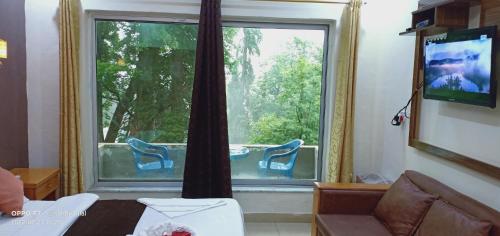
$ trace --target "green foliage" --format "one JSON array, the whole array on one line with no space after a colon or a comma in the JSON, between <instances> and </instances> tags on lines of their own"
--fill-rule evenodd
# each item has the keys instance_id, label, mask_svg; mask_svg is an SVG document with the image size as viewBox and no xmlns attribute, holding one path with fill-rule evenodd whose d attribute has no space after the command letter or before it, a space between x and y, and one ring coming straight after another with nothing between
<instances>
[{"instance_id":1,"label":"green foliage","mask_svg":"<svg viewBox=\"0 0 500 236\"><path fill-rule=\"evenodd\" d=\"M255 77L252 62L252 57L260 55L260 51L259 47L262 40L262 34L260 29L225 27L224 32L232 32L235 39L238 35L240 40L229 41L225 40L226 43L231 42L230 49L226 55L227 61L226 66L230 75L226 78L227 84L227 95L229 139L230 143L245 144L249 142L249 132L251 120L251 112L248 108L251 101L250 88L254 81Z\"/></svg>"},{"instance_id":2,"label":"green foliage","mask_svg":"<svg viewBox=\"0 0 500 236\"><path fill-rule=\"evenodd\" d=\"M100 131L107 127L107 133L101 132L99 139L105 142L122 142L129 136L134 136L152 142L185 142L187 138L186 132L189 118L192 85L194 74L194 67L197 29L196 25L165 24L153 23L98 21L96 25L97 47L97 65L98 123Z\"/></svg>"},{"instance_id":3,"label":"green foliage","mask_svg":"<svg viewBox=\"0 0 500 236\"><path fill-rule=\"evenodd\" d=\"M308 42L296 38L288 46L289 50L285 53L274 58L271 69L265 73L264 78L259 81L253 89L254 98L253 107L250 109L254 112L255 120L251 125L250 143L273 144L284 143L296 138L304 139L305 144L317 145L319 134L319 122L322 72L322 50L311 46Z\"/></svg>"},{"instance_id":4,"label":"green foliage","mask_svg":"<svg viewBox=\"0 0 500 236\"><path fill-rule=\"evenodd\" d=\"M186 142L191 103L191 95L193 82L197 31L197 25L133 22L97 21L96 26L97 48L96 65L98 116L97 118L100 142L124 142L127 137L132 136L151 142L181 143ZM255 28L225 27L223 31L224 41L224 58L227 76L228 120L230 143L271 144L285 143L295 138L301 138L308 144L318 144L321 82L322 74L322 50L313 46L308 42L297 39L289 43L287 52L272 59L270 68L261 79L255 75L252 59L260 55L260 48L263 38L262 30Z\"/></svg>"}]
</instances>

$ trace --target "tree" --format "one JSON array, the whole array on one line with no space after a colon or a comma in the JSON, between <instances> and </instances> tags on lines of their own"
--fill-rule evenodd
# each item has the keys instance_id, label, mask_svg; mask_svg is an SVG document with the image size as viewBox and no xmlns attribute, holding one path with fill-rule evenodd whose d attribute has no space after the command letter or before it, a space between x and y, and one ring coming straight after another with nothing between
<instances>
[{"instance_id":1,"label":"tree","mask_svg":"<svg viewBox=\"0 0 500 236\"><path fill-rule=\"evenodd\" d=\"M151 142L187 142L187 130L191 105L191 97L194 74L194 67L196 52L197 25L191 24L174 24L139 22L103 21L97 21L96 25L97 47L97 91L98 115L97 119L100 142L123 142L127 137L132 136ZM229 50L234 34L227 33L227 43L224 50Z\"/></svg>"},{"instance_id":2,"label":"tree","mask_svg":"<svg viewBox=\"0 0 500 236\"><path fill-rule=\"evenodd\" d=\"M96 73L97 101L98 105L97 109L98 113L97 117L99 134L99 141L109 141L113 142L121 125L121 121L127 109L126 98L129 98L132 92L130 85L131 80L129 75L132 74L131 68L124 63L126 57L131 57L132 52L126 46L131 44L131 29L125 23L107 21L105 22L98 22L96 29L97 43L97 65ZM120 40L119 31L125 35L125 40ZM108 127L108 131L105 137L104 133L104 127ZM111 112L112 108L116 111Z\"/></svg>"},{"instance_id":3,"label":"tree","mask_svg":"<svg viewBox=\"0 0 500 236\"><path fill-rule=\"evenodd\" d=\"M251 127L250 142L257 144L276 144L288 142L292 139L297 138L303 139L306 144L318 145L322 68L322 57L323 53L321 48L315 47L309 42L295 38L288 46L288 50L284 53L275 57L272 61L272 65L269 71L266 72L253 89L253 98L255 101L251 109L254 113L254 118Z\"/></svg>"},{"instance_id":4,"label":"tree","mask_svg":"<svg viewBox=\"0 0 500 236\"><path fill-rule=\"evenodd\" d=\"M197 29L196 25L182 25L151 23L139 23L104 21L98 21L96 29L97 43L97 70L98 122L100 141L109 142L123 141L129 136L134 136L150 141L181 142L186 139L186 129L189 116L189 108L194 70L194 63ZM107 128L106 136L102 131ZM170 132L161 132L168 129Z\"/></svg>"},{"instance_id":5,"label":"tree","mask_svg":"<svg viewBox=\"0 0 500 236\"><path fill-rule=\"evenodd\" d=\"M225 41L229 43L230 50L225 54L230 57L227 60L227 67L230 77L226 78L227 84L228 125L229 135L229 139L231 143L246 144L249 140L249 133L251 117L249 106L251 99L250 94L251 86L254 82L255 76L252 63L252 56L260 55L260 51L259 47L262 40L262 34L260 29L252 28L241 28L227 27L223 30L235 36L240 33L242 39L235 41L226 39Z\"/></svg>"},{"instance_id":6,"label":"tree","mask_svg":"<svg viewBox=\"0 0 500 236\"><path fill-rule=\"evenodd\" d=\"M97 51L96 59L97 116L98 136L100 142L124 142L127 137L132 136L151 142L182 143L186 142L191 104L191 99L196 53L197 25L141 22L109 21L96 21ZM323 49L296 38L289 44L286 52L273 58L270 69L263 74L262 78L256 78L251 58L259 56L263 35L260 29L250 28L225 27L223 31L224 41L224 59L227 77L228 117L229 134L231 143L275 144L287 142L295 138L301 138L308 144L318 144Z\"/></svg>"}]
</instances>

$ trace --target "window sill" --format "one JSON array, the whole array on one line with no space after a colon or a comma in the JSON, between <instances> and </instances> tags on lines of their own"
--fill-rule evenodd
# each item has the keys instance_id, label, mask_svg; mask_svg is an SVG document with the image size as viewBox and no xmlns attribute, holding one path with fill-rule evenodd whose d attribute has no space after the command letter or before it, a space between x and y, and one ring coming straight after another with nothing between
<instances>
[{"instance_id":1,"label":"window sill","mask_svg":"<svg viewBox=\"0 0 500 236\"><path fill-rule=\"evenodd\" d=\"M138 192L142 193L147 192L159 192L180 193L183 189L180 187L113 187L93 186L87 190L87 192L96 193L134 193ZM295 186L234 186L233 189L233 193L242 193L249 192L253 193L264 192L270 193L274 192L279 193L313 193L313 187Z\"/></svg>"}]
</instances>

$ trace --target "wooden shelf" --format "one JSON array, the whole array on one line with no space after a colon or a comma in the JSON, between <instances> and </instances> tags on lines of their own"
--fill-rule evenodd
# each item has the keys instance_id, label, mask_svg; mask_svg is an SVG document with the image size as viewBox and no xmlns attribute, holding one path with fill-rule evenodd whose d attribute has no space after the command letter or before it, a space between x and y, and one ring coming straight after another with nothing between
<instances>
[{"instance_id":1,"label":"wooden shelf","mask_svg":"<svg viewBox=\"0 0 500 236\"><path fill-rule=\"evenodd\" d=\"M417 14L421 12L429 10L437 7L444 6L464 6L468 7L481 4L480 3L480 1L468 0L448 0L444 1L441 1L434 4L426 5L417 10L411 13L413 14Z\"/></svg>"},{"instance_id":2,"label":"wooden shelf","mask_svg":"<svg viewBox=\"0 0 500 236\"><path fill-rule=\"evenodd\" d=\"M416 32L423 31L437 32L449 29L467 28L469 16L469 7L480 3L476 1L464 0L446 0L448 1L443 1L436 4L425 6L413 12L412 13L412 21L411 30L402 32L398 35L415 35ZM424 20L429 20L429 25L424 27L418 28L416 27L419 22L426 21Z\"/></svg>"},{"instance_id":3,"label":"wooden shelf","mask_svg":"<svg viewBox=\"0 0 500 236\"><path fill-rule=\"evenodd\" d=\"M432 25L417 29L413 29L409 31L405 31L398 34L401 36L415 36L416 34L416 32L422 31L426 31L431 33L433 32L437 33L445 31L448 31L449 27L436 27L435 25Z\"/></svg>"}]
</instances>

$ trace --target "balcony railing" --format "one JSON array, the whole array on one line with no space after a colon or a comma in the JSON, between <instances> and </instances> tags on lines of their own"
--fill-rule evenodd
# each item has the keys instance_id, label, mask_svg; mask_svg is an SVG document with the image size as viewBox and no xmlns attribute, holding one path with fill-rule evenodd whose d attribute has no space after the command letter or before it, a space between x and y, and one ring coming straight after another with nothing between
<instances>
[{"instance_id":1,"label":"balcony railing","mask_svg":"<svg viewBox=\"0 0 500 236\"><path fill-rule=\"evenodd\" d=\"M174 167L172 171L159 170L145 171L137 171L135 165L135 161L130 147L125 143L100 143L98 146L98 169L100 181L182 181L185 161L186 149L186 144L180 143L154 143L160 145L165 145L168 147L169 157L174 163ZM288 177L271 173L262 174L258 168L258 162L262 159L264 149L273 145L244 145L237 145L247 147L250 151L248 156L244 158L231 161L232 179L239 179L250 180L259 179L291 179ZM299 150L296 163L293 172L292 179L301 180L312 180L316 178L316 168L318 160L318 146L303 145Z\"/></svg>"}]
</instances>

